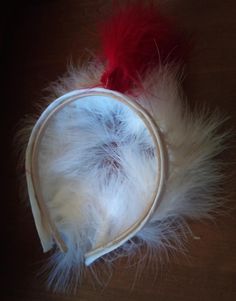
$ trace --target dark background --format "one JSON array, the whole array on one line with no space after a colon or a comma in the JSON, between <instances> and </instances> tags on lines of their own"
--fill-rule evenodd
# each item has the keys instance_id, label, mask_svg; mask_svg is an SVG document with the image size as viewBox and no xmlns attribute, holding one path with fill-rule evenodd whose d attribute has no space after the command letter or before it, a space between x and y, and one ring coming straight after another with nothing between
<instances>
[{"instance_id":1,"label":"dark background","mask_svg":"<svg viewBox=\"0 0 236 301\"><path fill-rule=\"evenodd\" d=\"M2 281L1 300L146 300L173 301L236 300L236 220L234 211L217 218L214 223L208 222L192 223L193 232L199 239L189 238L188 251L186 256L179 255L176 259L171 258L169 263L159 268L157 275L150 268L146 268L141 276L135 280L135 267L127 268L125 262L121 261L115 264L113 276L105 289L95 288L89 279L85 279L80 288L78 296L58 296L46 291L37 273L46 256L42 254L41 249L29 207L19 197L21 171L16 172L16 157L14 153L18 148L13 139L21 118L26 114L33 111L33 106L43 95L43 90L48 84L66 71L67 65L71 62L85 61L98 48L96 28L97 22L110 14L112 1L72 0L52 0L50 1L26 1L10 2L1 12L1 51L2 97L1 101L2 141L1 145L3 166L1 207L2 227L2 248L1 265ZM217 106L223 114L230 115L231 119L225 126L235 128L236 118L236 0L189 0L159 1L160 7L164 13L175 18L178 24L192 34L195 45L185 71L184 89L190 103L207 104L212 111ZM233 148L234 143L233 138L229 144L233 147L222 156L222 160L229 163L227 171L228 177L223 189L231 195L229 207L235 206L235 177L232 177L232 172L235 168L235 152Z\"/></svg>"}]
</instances>

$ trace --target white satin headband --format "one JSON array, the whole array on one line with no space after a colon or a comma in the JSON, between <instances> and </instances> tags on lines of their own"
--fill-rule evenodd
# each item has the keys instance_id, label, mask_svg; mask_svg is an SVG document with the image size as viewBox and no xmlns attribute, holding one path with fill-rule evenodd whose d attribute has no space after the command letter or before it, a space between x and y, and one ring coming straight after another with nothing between
<instances>
[{"instance_id":1,"label":"white satin headband","mask_svg":"<svg viewBox=\"0 0 236 301\"><path fill-rule=\"evenodd\" d=\"M40 182L38 171L38 157L40 150L40 143L49 122L54 114L61 110L66 106L78 100L85 101L91 96L102 97L107 97L126 105L137 115L137 117L142 119L148 130L155 146L155 152L157 165L156 182L156 186L151 196L150 206L143 214L142 218L139 218L132 226L109 242L104 245L99 245L85 254L85 263L88 265L101 256L112 251L120 246L136 234L142 228L159 205L161 201L161 197L164 187L167 169L167 162L165 149L158 125L153 120L150 116L140 105L121 93L101 88L94 88L90 89L83 89L70 92L53 101L45 110L38 119L31 133L26 152L26 171L28 190L34 219L44 252L50 250L55 242L62 252L67 252L67 247L55 225L51 217L42 195L42 188Z\"/></svg>"}]
</instances>

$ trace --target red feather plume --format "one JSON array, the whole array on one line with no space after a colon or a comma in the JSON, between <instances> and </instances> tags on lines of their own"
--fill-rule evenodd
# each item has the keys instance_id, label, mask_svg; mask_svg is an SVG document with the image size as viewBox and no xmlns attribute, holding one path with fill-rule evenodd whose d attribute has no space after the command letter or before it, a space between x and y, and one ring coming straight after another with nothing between
<instances>
[{"instance_id":1,"label":"red feather plume","mask_svg":"<svg viewBox=\"0 0 236 301\"><path fill-rule=\"evenodd\" d=\"M161 64L170 63L180 63L186 55L183 36L175 31L173 24L169 20L165 18L152 6L145 7L141 6L133 6L121 9L104 24L101 31L103 54L107 61L107 66L101 78L102 85L106 88L122 92L126 92L135 86L141 86L141 80L147 71Z\"/></svg>"}]
</instances>

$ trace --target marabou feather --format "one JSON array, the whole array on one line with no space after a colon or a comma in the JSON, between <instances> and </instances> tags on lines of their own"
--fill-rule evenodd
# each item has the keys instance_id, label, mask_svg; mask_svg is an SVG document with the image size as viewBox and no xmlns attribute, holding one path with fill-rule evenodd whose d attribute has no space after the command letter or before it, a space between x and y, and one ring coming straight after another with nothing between
<instances>
[{"instance_id":1,"label":"marabou feather","mask_svg":"<svg viewBox=\"0 0 236 301\"><path fill-rule=\"evenodd\" d=\"M103 24L101 32L103 55L107 63L104 73L102 74L101 81L104 87L121 92L126 92L137 86L142 87L142 79L147 71L154 67L158 67L162 64L169 63L178 63L182 62L186 55L187 51L186 43L182 35L176 32L173 24L168 18L164 18L155 7L150 6L137 5L123 8L119 11Z\"/></svg>"},{"instance_id":2,"label":"marabou feather","mask_svg":"<svg viewBox=\"0 0 236 301\"><path fill-rule=\"evenodd\" d=\"M57 227L68 247L68 251L64 254L57 250L51 260L50 267L49 285L58 291L65 291L76 286L84 264L84 254L97 243L113 237L132 222L143 209L148 196L154 185L154 157L150 151L153 147L147 137L147 131L139 131L139 127L134 127L133 118L128 111L117 104L112 105L95 103L91 105L82 104L74 111L69 107L54 118L44 136L39 159L40 165L40 173L46 204ZM187 223L189 219L209 218L218 208L222 201L217 194L222 175L215 157L223 150L225 136L219 132L222 121L218 114L194 113L189 110L179 85L178 73L174 67L165 65L149 73L143 82L143 89L130 91L129 97L144 107L152 116L161 129L168 153L169 165L168 176L161 204L143 229L133 239L102 259L109 262L120 256L132 256L134 251L141 246L147 246L147 256L157 255L164 251L183 249L183 242L190 230ZM98 85L104 66L97 63L81 68L79 72L71 69L69 74L51 87L52 93L48 102L74 89L84 88L84 81L89 86ZM129 206L130 202L135 202L135 206Z\"/></svg>"}]
</instances>

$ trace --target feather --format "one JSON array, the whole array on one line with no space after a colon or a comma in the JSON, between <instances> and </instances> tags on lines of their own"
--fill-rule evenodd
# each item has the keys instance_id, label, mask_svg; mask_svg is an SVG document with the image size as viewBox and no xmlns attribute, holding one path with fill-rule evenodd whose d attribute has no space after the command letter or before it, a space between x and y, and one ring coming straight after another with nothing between
<instances>
[{"instance_id":1,"label":"feather","mask_svg":"<svg viewBox=\"0 0 236 301\"><path fill-rule=\"evenodd\" d=\"M101 77L101 81L104 87L117 91L124 92L129 90L136 86L142 87L142 79L147 71L154 67L158 67L160 64L173 63L179 63L185 59L187 47L182 34L177 33L172 22L168 19L163 17L155 7L149 6L137 5L123 8L114 15L102 26L101 35L103 55L107 63L105 70Z\"/></svg>"},{"instance_id":2,"label":"feather","mask_svg":"<svg viewBox=\"0 0 236 301\"><path fill-rule=\"evenodd\" d=\"M89 105L85 103L76 107L68 107L53 118L40 145L40 176L45 201L51 216L68 247L68 251L62 254L59 249L54 249L54 255L50 260L48 285L57 291L68 291L77 286L84 267L84 254L97 244L111 239L131 224L144 209L154 186L155 169L154 171L155 159L150 151L153 147L141 123L136 121L127 109L116 104L100 103L95 100ZM190 230L188 223L189 219L211 218L222 204L222 200L217 194L222 176L218 163L215 158L224 148L225 134L218 131L223 121L217 114L207 114L203 111L197 114L188 110L180 87L178 74L174 66L164 65L148 74L143 82L143 89L130 91L129 97L146 109L160 127L168 152L169 168L165 191L160 205L147 223L137 235L118 249L103 257L104 264L111 262L122 255L132 259L133 254L142 246L146 246L146 258L154 256L158 261L162 253L184 249L184 243ZM51 86L52 94L50 101L72 90L82 87L85 79L88 85L98 85L104 66L92 63L86 67L81 68L79 73L76 69L71 69L69 74Z\"/></svg>"}]
</instances>

